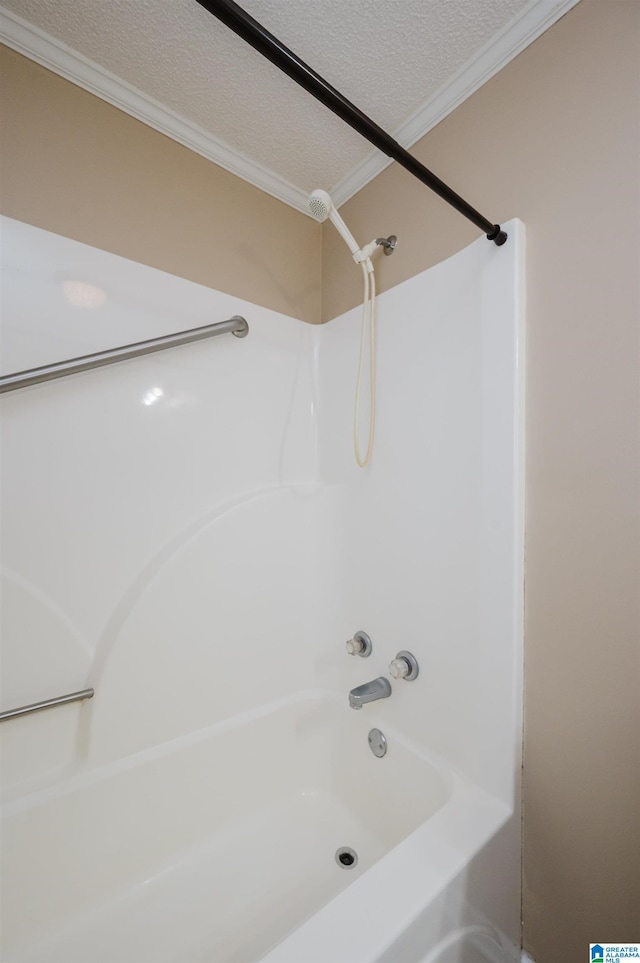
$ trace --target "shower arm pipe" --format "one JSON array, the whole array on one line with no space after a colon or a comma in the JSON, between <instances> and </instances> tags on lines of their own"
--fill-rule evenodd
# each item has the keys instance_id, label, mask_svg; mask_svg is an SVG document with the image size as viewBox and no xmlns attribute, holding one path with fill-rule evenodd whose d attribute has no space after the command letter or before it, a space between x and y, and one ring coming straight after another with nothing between
<instances>
[{"instance_id":1,"label":"shower arm pipe","mask_svg":"<svg viewBox=\"0 0 640 963\"><path fill-rule=\"evenodd\" d=\"M198 327L180 332L70 359L61 362L25 370L0 377L0 393L6 392L48 381L163 350L228 333L240 338L248 335L249 327L247 321L240 316L234 316L228 320Z\"/></svg>"},{"instance_id":2,"label":"shower arm pipe","mask_svg":"<svg viewBox=\"0 0 640 963\"><path fill-rule=\"evenodd\" d=\"M487 238L499 246L505 243L507 235L498 224L489 221L414 157L394 139L277 39L233 0L197 0L197 2L322 103L376 147L393 159L421 181L486 234Z\"/></svg>"},{"instance_id":3,"label":"shower arm pipe","mask_svg":"<svg viewBox=\"0 0 640 963\"><path fill-rule=\"evenodd\" d=\"M78 691L62 696L30 704L2 712L0 712L0 722L6 721L10 719L30 714L62 705L93 698L94 694L94 688L89 688Z\"/></svg>"}]
</instances>

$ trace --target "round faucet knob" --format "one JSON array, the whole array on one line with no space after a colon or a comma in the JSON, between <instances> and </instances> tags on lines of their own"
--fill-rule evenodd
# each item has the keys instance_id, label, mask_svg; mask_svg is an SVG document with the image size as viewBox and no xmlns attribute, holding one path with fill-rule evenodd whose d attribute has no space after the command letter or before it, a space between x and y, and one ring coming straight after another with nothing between
<instances>
[{"instance_id":1,"label":"round faucet knob","mask_svg":"<svg viewBox=\"0 0 640 963\"><path fill-rule=\"evenodd\" d=\"M411 668L408 662L403 658L395 658L389 665L389 671L392 677L396 679L404 679L410 674Z\"/></svg>"},{"instance_id":2,"label":"round faucet knob","mask_svg":"<svg viewBox=\"0 0 640 963\"><path fill-rule=\"evenodd\" d=\"M419 675L419 667L415 656L410 652L406 650L401 650L391 662L389 665L389 671L392 677L396 679L402 679L406 681L412 681Z\"/></svg>"},{"instance_id":3,"label":"round faucet knob","mask_svg":"<svg viewBox=\"0 0 640 963\"><path fill-rule=\"evenodd\" d=\"M371 654L372 648L372 644L368 635L362 631L357 631L352 638L346 642L346 649L348 654L353 656L357 655L363 658L367 657Z\"/></svg>"}]
</instances>

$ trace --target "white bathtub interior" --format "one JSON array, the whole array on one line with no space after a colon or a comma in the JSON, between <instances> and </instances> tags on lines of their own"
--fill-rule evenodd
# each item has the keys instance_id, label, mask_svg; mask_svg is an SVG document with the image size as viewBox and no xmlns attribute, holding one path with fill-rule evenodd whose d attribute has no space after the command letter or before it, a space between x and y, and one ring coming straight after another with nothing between
<instances>
[{"instance_id":1,"label":"white bathtub interior","mask_svg":"<svg viewBox=\"0 0 640 963\"><path fill-rule=\"evenodd\" d=\"M359 318L356 310L318 328L3 217L3 373L242 314L251 326L246 340L226 336L3 396L2 709L94 685L95 699L2 724L4 935L6 963L85 960L125 963L162 960L248 963L267 955L273 963L385 961L466 961L464 946L500 946L499 962L512 959L519 940L519 769L522 609L522 225L513 220L503 250L480 240L449 260L379 297L378 430L371 469L358 470L350 446ZM422 668L415 683L394 682L392 697L353 713L345 702L350 688L384 673L399 649L412 649ZM105 292L103 305L81 309L66 302L63 281L86 281ZM375 650L367 660L346 656L344 640L359 628L371 634ZM383 760L370 755L365 734L374 723L387 732L391 750ZM333 853L343 843L360 851L355 870L338 868Z\"/></svg>"},{"instance_id":2,"label":"white bathtub interior","mask_svg":"<svg viewBox=\"0 0 640 963\"><path fill-rule=\"evenodd\" d=\"M200 732L196 739L181 739L71 781L62 789L40 793L26 805L14 805L7 814L6 871L10 879L20 875L23 856L34 838L40 842L30 861L31 880L28 906L11 888L6 895L6 924L16 945L43 942L17 958L24 960L86 963L87 946L95 963L117 959L124 932L129 960L153 962L160 959L246 960L259 957L442 807L452 789L436 768L397 739L383 769L367 747L368 720L356 718L334 694L310 692ZM346 843L359 854L354 869L341 869L334 858L337 849ZM63 863L68 870L52 889L51 868ZM118 834L109 832L115 820Z\"/></svg>"}]
</instances>

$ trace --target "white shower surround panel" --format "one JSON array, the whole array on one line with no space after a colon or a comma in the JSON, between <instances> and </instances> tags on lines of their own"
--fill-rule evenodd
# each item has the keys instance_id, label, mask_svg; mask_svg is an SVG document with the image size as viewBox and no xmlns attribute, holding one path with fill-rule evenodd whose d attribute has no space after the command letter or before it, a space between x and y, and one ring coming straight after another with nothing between
<instances>
[{"instance_id":1,"label":"white shower surround panel","mask_svg":"<svg viewBox=\"0 0 640 963\"><path fill-rule=\"evenodd\" d=\"M320 466L342 530L338 564L348 624L360 623L377 643L369 661L347 660L341 664L340 688L366 672L381 673L399 649L410 649L417 657L422 671L415 684L397 683L387 708L390 719L423 738L475 782L506 801L513 800L515 768L510 763L519 759L523 572L524 236L521 222L508 223L509 242L502 249L480 239L447 260L382 294L377 301L377 408L374 456L368 470L359 470L354 459L351 426L362 309L355 309L323 327L320 354ZM362 439L368 430L368 387L363 385Z\"/></svg>"},{"instance_id":2,"label":"white shower surround panel","mask_svg":"<svg viewBox=\"0 0 640 963\"><path fill-rule=\"evenodd\" d=\"M6 817L47 820L50 802L103 779L114 815L125 808L109 778L124 770L140 782L148 757L176 745L168 780L192 779L188 747L271 705L288 704L310 688L343 701L349 688L382 673L399 648L414 650L422 669L415 683L394 682L392 698L344 717L344 725L379 724L395 741L434 764L446 784L458 786L436 815L371 867L326 906L316 903L311 918L273 950L272 962L337 959L448 963L451 951L501 963L517 958L519 904L519 769L522 609L522 227L511 221L509 243L501 250L481 239L457 256L379 297L379 426L373 465L362 473L353 463L350 428L359 320L357 310L318 328L5 218L2 224L5 251L4 372L242 314L252 329L244 341L228 336L3 396L6 529L3 550L4 639L2 708L95 684L94 700L3 725L3 785L11 800ZM108 294L102 308L82 311L64 302L62 280L87 280ZM368 661L346 657L343 640L359 627L371 633L375 650ZM242 779L241 811L256 808L266 783ZM178 830L163 843L177 868L186 855ZM145 863L122 868L121 895L145 869ZM28 908L18 958L29 959ZM388 795L412 793L406 774ZM202 847L213 827L194 821ZM41 936L54 940L57 923L50 918ZM274 749L275 772L282 761L285 741ZM328 839L339 829L327 808ZM29 846L14 865L29 867ZM30 899L16 882L18 906ZM62 849L52 863L65 872Z\"/></svg>"},{"instance_id":3,"label":"white shower surround panel","mask_svg":"<svg viewBox=\"0 0 640 963\"><path fill-rule=\"evenodd\" d=\"M310 388L313 329L278 313L7 218L3 218L3 373L222 320L236 313L247 317L251 330L247 339L224 336L3 395L3 638L2 708L11 708L94 684L97 693L89 709L72 705L3 726L3 792L33 779L37 785L65 766L76 767L88 755L97 762L153 745L255 704L263 685L271 686L271 698L308 685L311 651L303 644L296 660L275 659L258 640L275 635L283 647L294 646L313 622L314 531L302 532L315 524L306 501L290 487L313 470L315 447ZM92 310L74 307L64 298L64 281L90 283L107 294L103 305ZM249 639L254 672L250 677L236 670ZM198 554L208 538L217 548L207 565ZM76 727L82 718L92 727L86 743ZM156 607L157 586L171 607ZM113 690L110 681L116 667L123 671Z\"/></svg>"},{"instance_id":4,"label":"white shower surround panel","mask_svg":"<svg viewBox=\"0 0 640 963\"><path fill-rule=\"evenodd\" d=\"M378 398L375 447L371 466L362 472L354 461L351 428L361 317L358 307L323 327L320 349L320 468L340 531L333 571L341 588L339 618L343 625L367 630L374 644L371 657L332 660L330 681L340 692L383 674L398 651L407 648L417 657L421 672L415 682L392 682L392 696L373 710L386 726L394 726L467 780L504 806L501 817L483 839L464 840L464 826L483 832L479 809L455 794L443 810L269 956L268 963L322 963L329 959L394 963L499 963L520 958L520 805L524 518L524 227L516 219L506 225L510 240L501 250L481 239L444 262L379 296L377 307ZM439 845L465 852L461 867ZM439 866L438 884L429 877L432 864Z\"/></svg>"}]
</instances>

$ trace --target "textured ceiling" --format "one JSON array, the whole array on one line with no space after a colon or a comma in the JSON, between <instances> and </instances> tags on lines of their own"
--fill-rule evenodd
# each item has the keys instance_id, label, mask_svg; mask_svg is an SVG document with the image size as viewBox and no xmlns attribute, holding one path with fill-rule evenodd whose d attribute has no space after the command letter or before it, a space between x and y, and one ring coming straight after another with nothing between
<instances>
[{"instance_id":1,"label":"textured ceiling","mask_svg":"<svg viewBox=\"0 0 640 963\"><path fill-rule=\"evenodd\" d=\"M255 162L306 192L318 186L331 189L372 153L370 145L192 0L3 0L5 8L110 72ZM559 6L554 0L344 0L240 0L245 9L377 123L394 135L405 120L441 89L516 17L535 5Z\"/></svg>"}]
</instances>

